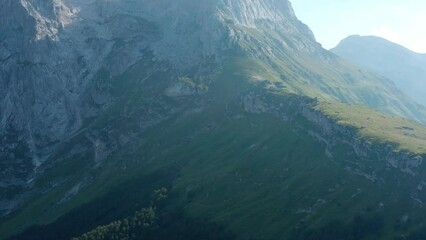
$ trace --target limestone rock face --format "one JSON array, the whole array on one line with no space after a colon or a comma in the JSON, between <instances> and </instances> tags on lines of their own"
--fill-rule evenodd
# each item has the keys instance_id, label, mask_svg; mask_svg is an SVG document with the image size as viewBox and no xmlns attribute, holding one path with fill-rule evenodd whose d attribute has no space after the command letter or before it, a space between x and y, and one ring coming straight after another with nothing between
<instances>
[{"instance_id":1,"label":"limestone rock face","mask_svg":"<svg viewBox=\"0 0 426 240\"><path fill-rule=\"evenodd\" d=\"M102 69L108 69L108 75L103 77L112 77L126 72L132 65L148 56L158 61L166 62L177 69L189 69L207 58L218 62L223 51L236 47L243 41L259 47L259 39L247 37L247 32L254 30L263 32L272 31L289 37L285 45L292 45L299 50L312 50L318 47L311 31L296 18L289 2L284 0L264 0L260 1L244 0L163 0L159 1L145 0L136 1L128 0L3 0L0 9L0 187L15 187L23 189L30 187L37 170L54 152L61 143L75 134L84 126L84 120L102 112L113 100L104 86L100 86L98 72ZM19 199L3 195L0 210L7 211L19 204ZM274 47L265 42L261 48L267 51ZM302 35L296 40L290 37L294 35Z\"/></svg>"}]
</instances>

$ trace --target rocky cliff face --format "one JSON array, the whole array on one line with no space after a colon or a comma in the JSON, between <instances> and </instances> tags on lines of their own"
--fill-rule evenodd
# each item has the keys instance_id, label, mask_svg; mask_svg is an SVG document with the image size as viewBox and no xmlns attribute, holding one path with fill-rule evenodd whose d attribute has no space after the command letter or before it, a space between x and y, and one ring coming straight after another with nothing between
<instances>
[{"instance_id":1,"label":"rocky cliff face","mask_svg":"<svg viewBox=\"0 0 426 240\"><path fill-rule=\"evenodd\" d=\"M2 172L1 181L18 183L14 179L14 171L19 168L26 180L30 179L34 168L38 167L54 151L55 146L82 127L84 119L97 113L111 100L104 92L96 91L93 81L98 70L102 68L108 68L114 76L126 71L133 64L144 57L144 51L150 51L159 60L171 63L178 68L187 69L197 65L204 59L211 57L218 60L222 52L235 46L238 39L245 38L245 29L263 29L278 30L290 35L303 35L307 45L314 43L314 38L309 29L297 20L288 1L230 1L226 0L190 1L186 0L176 1L106 1L53 0L49 1L27 0L5 0L0 11L0 95L1 126L0 132L3 137L0 154L1 164L7 170ZM232 23L232 27L226 27L226 23ZM293 44L301 44L296 39Z\"/></svg>"},{"instance_id":2,"label":"rocky cliff face","mask_svg":"<svg viewBox=\"0 0 426 240\"><path fill-rule=\"evenodd\" d=\"M267 40L259 45L258 39L249 33L252 31L259 31L267 39L272 39L276 38L277 42L280 46L290 50L313 52L320 49L319 45L316 41L312 31L304 24L297 19L289 1L272 0L262 1L230 1L222 1L218 11L220 18L230 26L232 30L231 36L238 40L242 38L247 41L260 47L266 47L271 49L276 48L273 44L269 45ZM277 39L276 35L280 36ZM271 54L271 52L266 53Z\"/></svg>"},{"instance_id":3,"label":"rocky cliff face","mask_svg":"<svg viewBox=\"0 0 426 240\"><path fill-rule=\"evenodd\" d=\"M123 56L129 60L110 70L117 72L122 71L135 62L135 57L124 50L119 57L107 59L112 54L113 34L120 30L122 39L134 37L136 43L139 36L133 36L130 29L119 29L117 25L119 21L130 22L134 19L116 18L105 24L96 22L100 17L89 20L83 19L79 9L63 1L11 1L2 2L0 22L0 54L1 58L0 73L1 96L0 101L1 138L0 157L2 169L0 181L3 186L21 188L30 185L37 168L45 161L61 142L81 128L85 117L92 116L101 110L109 100L105 93L97 92L93 82L96 72L102 67L112 65ZM100 15L95 11L95 16Z\"/></svg>"},{"instance_id":4,"label":"rocky cliff face","mask_svg":"<svg viewBox=\"0 0 426 240\"><path fill-rule=\"evenodd\" d=\"M2 3L0 22L1 22L0 49L1 60L0 73L1 96L0 101L0 128L1 140L0 156L2 168L1 177L1 183L5 185L22 185L30 179L34 168L40 165L49 154L49 146L76 130L81 124L81 118L78 108L78 101L79 95L83 88L81 78L82 67L76 60L77 52L75 48L66 43L59 44L59 31L66 25L70 23L71 11L58 2L36 1L6 1Z\"/></svg>"}]
</instances>

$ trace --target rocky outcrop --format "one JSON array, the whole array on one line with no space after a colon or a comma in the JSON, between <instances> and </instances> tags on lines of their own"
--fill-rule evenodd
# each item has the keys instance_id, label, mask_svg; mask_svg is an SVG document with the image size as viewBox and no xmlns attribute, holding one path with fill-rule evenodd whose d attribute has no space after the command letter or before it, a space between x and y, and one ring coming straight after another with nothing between
<instances>
[{"instance_id":1,"label":"rocky outcrop","mask_svg":"<svg viewBox=\"0 0 426 240\"><path fill-rule=\"evenodd\" d=\"M251 94L246 95L241 98L241 103L246 112L257 113L267 112L268 110L267 106L264 101L260 95L256 95L255 93L251 93Z\"/></svg>"},{"instance_id":2,"label":"rocky outcrop","mask_svg":"<svg viewBox=\"0 0 426 240\"><path fill-rule=\"evenodd\" d=\"M316 133L323 138L321 139L329 139L326 141L322 140L326 144L328 151L332 151L337 142L349 144L352 148L353 152L359 160L358 164L364 164L364 166L368 165L368 162L372 160L376 160L381 162L387 166L409 174L415 177L418 173L418 170L423 161L423 156L404 151L397 151L396 146L388 144L373 144L364 139L360 138L355 129L351 127L340 125L334 120L326 116L325 114L306 106L301 106L302 114L305 118L314 123L319 127L319 132Z\"/></svg>"},{"instance_id":3,"label":"rocky outcrop","mask_svg":"<svg viewBox=\"0 0 426 240\"><path fill-rule=\"evenodd\" d=\"M423 162L423 156L405 151L396 150L396 146L390 144L372 143L363 138L358 135L357 130L349 126L339 125L336 120L327 116L313 107L316 104L314 100L306 98L293 96L281 99L264 94L250 92L243 95L240 102L245 111L252 113L271 113L287 122L291 122L305 131L320 143L324 145L326 154L330 159L347 164L347 169L376 182L381 176L377 176L375 172L382 168L395 169L399 171L410 175L413 177L418 177L420 168ZM355 158L355 162L344 159L335 159L332 153L337 151L342 144L350 147L351 151L347 151L348 157ZM300 123L299 116L316 126L307 128L306 124ZM284 105L281 101L287 101Z\"/></svg>"}]
</instances>

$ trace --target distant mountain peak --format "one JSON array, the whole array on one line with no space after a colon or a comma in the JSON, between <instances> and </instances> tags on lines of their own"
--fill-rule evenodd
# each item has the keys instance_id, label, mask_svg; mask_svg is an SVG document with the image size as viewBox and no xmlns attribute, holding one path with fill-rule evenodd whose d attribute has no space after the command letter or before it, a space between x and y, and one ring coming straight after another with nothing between
<instances>
[{"instance_id":1,"label":"distant mountain peak","mask_svg":"<svg viewBox=\"0 0 426 240\"><path fill-rule=\"evenodd\" d=\"M365 67L391 80L404 92L418 102L426 106L426 55L417 53L398 44L377 36L365 36L353 35L342 40L332 51L343 58L357 64Z\"/></svg>"},{"instance_id":2,"label":"distant mountain peak","mask_svg":"<svg viewBox=\"0 0 426 240\"><path fill-rule=\"evenodd\" d=\"M380 51L380 49L391 48L398 49L401 51L411 52L417 54L416 52L406 47L392 41L379 36L371 35L350 35L339 42L339 44L333 49L336 49L348 46L358 46L362 45L366 47L367 45L372 47L370 48L374 49L379 48Z\"/></svg>"}]
</instances>

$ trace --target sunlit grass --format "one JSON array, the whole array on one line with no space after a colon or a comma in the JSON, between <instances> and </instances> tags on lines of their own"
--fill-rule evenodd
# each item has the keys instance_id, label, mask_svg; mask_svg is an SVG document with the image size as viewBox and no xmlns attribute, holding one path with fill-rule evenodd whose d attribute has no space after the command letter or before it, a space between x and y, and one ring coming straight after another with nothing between
<instances>
[{"instance_id":1,"label":"sunlit grass","mask_svg":"<svg viewBox=\"0 0 426 240\"><path fill-rule=\"evenodd\" d=\"M419 154L426 154L426 127L409 120L400 117L387 115L361 105L352 105L333 102L322 102L316 106L316 108L332 118L336 119L338 124L354 127L359 133L363 137L374 143L388 143L396 146L396 150L404 150Z\"/></svg>"}]
</instances>

